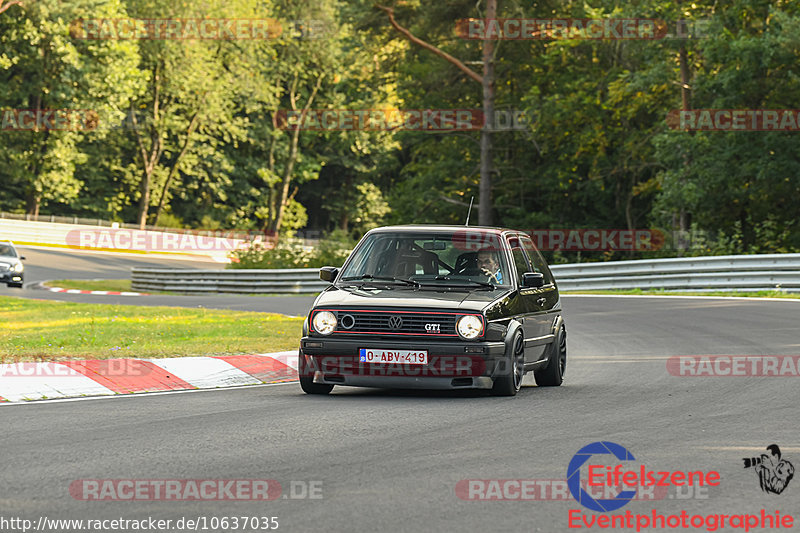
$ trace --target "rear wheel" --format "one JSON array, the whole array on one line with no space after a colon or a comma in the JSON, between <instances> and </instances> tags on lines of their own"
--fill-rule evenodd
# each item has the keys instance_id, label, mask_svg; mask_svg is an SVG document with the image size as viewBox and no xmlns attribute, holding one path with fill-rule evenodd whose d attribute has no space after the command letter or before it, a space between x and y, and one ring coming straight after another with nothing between
<instances>
[{"instance_id":1,"label":"rear wheel","mask_svg":"<svg viewBox=\"0 0 800 533\"><path fill-rule=\"evenodd\" d=\"M561 386L566 367L567 351L565 326L562 324L554 341L549 348L550 354L548 366L540 371L534 371L535 380L538 386Z\"/></svg>"},{"instance_id":2,"label":"rear wheel","mask_svg":"<svg viewBox=\"0 0 800 533\"><path fill-rule=\"evenodd\" d=\"M500 370L500 376L495 379L492 391L495 395L502 396L512 396L516 395L521 386L525 371L524 368L524 344L522 334L518 331L514 336L510 346L506 349L507 353Z\"/></svg>"},{"instance_id":3,"label":"rear wheel","mask_svg":"<svg viewBox=\"0 0 800 533\"><path fill-rule=\"evenodd\" d=\"M329 384L322 384L314 383L314 374L313 369L309 368L302 350L299 351L298 366L298 371L300 384L303 391L308 394L317 394L322 395L329 394L332 390L334 386Z\"/></svg>"}]
</instances>

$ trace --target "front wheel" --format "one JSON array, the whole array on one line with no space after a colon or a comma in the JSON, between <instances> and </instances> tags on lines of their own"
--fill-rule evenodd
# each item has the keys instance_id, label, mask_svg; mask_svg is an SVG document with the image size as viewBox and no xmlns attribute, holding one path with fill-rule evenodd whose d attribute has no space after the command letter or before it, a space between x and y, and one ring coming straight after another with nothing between
<instances>
[{"instance_id":1,"label":"front wheel","mask_svg":"<svg viewBox=\"0 0 800 533\"><path fill-rule=\"evenodd\" d=\"M506 355L502 363L500 371L500 376L495 379L492 391L495 395L502 396L515 396L520 389L525 372L524 367L524 345L522 333L517 332L514 336L510 346L506 348Z\"/></svg>"},{"instance_id":2,"label":"front wheel","mask_svg":"<svg viewBox=\"0 0 800 533\"><path fill-rule=\"evenodd\" d=\"M304 377L300 376L300 384L303 391L308 394L314 394L325 395L330 393L335 385L325 384L319 384L313 382L313 377Z\"/></svg>"},{"instance_id":3,"label":"front wheel","mask_svg":"<svg viewBox=\"0 0 800 533\"><path fill-rule=\"evenodd\" d=\"M322 384L314 383L314 374L313 369L309 368L305 357L302 351L300 349L298 360L298 371L300 384L303 391L307 394L312 394L325 395L330 393L334 386L329 384Z\"/></svg>"},{"instance_id":4,"label":"front wheel","mask_svg":"<svg viewBox=\"0 0 800 533\"><path fill-rule=\"evenodd\" d=\"M562 324L555 339L549 348L550 354L548 366L540 371L534 371L534 377L537 385L541 387L554 386L561 386L566 367L567 354L566 335L565 326Z\"/></svg>"}]
</instances>

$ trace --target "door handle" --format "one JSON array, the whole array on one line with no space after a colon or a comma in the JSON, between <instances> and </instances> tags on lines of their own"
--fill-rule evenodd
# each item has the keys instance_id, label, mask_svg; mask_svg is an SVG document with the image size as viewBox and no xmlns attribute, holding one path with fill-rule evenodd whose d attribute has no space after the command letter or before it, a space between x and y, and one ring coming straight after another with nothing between
<instances>
[{"instance_id":1,"label":"door handle","mask_svg":"<svg viewBox=\"0 0 800 533\"><path fill-rule=\"evenodd\" d=\"M542 305L544 305L547 300L545 297L540 297L542 298L537 299L537 303L541 306Z\"/></svg>"}]
</instances>

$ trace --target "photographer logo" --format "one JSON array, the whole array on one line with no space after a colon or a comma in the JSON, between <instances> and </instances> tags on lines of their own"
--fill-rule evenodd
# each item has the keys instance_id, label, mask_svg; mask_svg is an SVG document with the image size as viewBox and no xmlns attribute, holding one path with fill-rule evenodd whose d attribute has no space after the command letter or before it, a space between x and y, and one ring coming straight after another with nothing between
<instances>
[{"instance_id":1,"label":"photographer logo","mask_svg":"<svg viewBox=\"0 0 800 533\"><path fill-rule=\"evenodd\" d=\"M788 461L783 458L778 444L772 444L766 447L769 454L763 454L759 457L744 458L743 460L745 469L753 468L757 474L762 491L773 494L781 494L786 488L793 477L794 473L794 466Z\"/></svg>"}]
</instances>

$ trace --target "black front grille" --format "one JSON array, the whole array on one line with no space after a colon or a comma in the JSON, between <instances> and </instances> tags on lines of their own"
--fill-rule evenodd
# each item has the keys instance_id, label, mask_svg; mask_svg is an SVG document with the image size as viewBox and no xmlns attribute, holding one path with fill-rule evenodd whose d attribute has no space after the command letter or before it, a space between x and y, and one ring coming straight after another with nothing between
<instances>
[{"instance_id":1,"label":"black front grille","mask_svg":"<svg viewBox=\"0 0 800 533\"><path fill-rule=\"evenodd\" d=\"M337 311L338 318L340 325L345 315L351 315L355 320L352 328L346 329L341 326L337 328L337 332L344 333L350 332L355 333L385 333L408 334L437 335L456 335L455 325L457 314L426 314L404 313L360 312Z\"/></svg>"}]
</instances>

